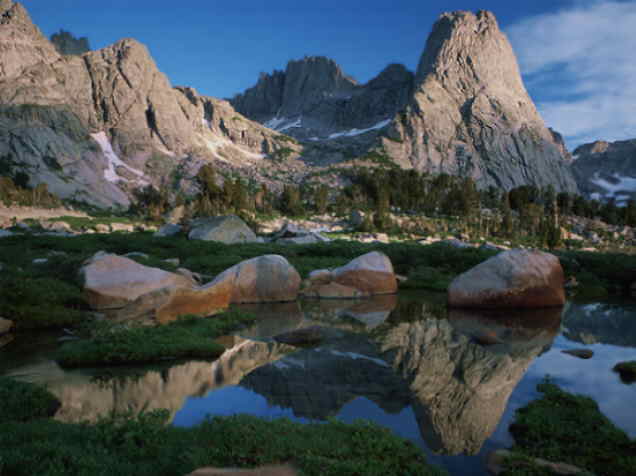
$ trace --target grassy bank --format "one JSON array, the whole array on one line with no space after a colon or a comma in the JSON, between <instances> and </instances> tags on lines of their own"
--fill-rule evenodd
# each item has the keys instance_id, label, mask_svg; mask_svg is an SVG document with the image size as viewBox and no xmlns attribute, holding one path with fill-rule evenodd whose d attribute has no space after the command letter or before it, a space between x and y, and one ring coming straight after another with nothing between
<instances>
[{"instance_id":1,"label":"grassy bank","mask_svg":"<svg viewBox=\"0 0 636 476\"><path fill-rule=\"evenodd\" d=\"M231 332L246 324L254 321L255 317L249 314L236 311L230 311L210 318L185 317L165 325L153 327L137 325L116 324L103 321L94 323L85 327L82 339L68 342L59 349L56 356L58 363L64 367L88 367L104 365L139 364L152 363L175 359L209 359L219 357L225 350L223 346L213 341L213 339Z\"/></svg>"},{"instance_id":2,"label":"grassy bank","mask_svg":"<svg viewBox=\"0 0 636 476\"><path fill-rule=\"evenodd\" d=\"M551 474L535 467L526 458L540 458L555 462L565 462L594 473L598 476L611 475L636 476L636 442L615 426L601 413L595 401L587 397L567 393L549 381L545 381L537 387L543 394L542 398L517 411L516 421L509 428L516 442L512 450L521 457L510 460L507 476Z\"/></svg>"},{"instance_id":3,"label":"grassy bank","mask_svg":"<svg viewBox=\"0 0 636 476\"><path fill-rule=\"evenodd\" d=\"M95 424L66 424L51 420L38 411L26 420L20 412L17 419L4 407L0 407L0 421L3 425L0 434L0 473L15 476L30 476L34 474L88 476L112 475L131 476L182 476L200 467L249 467L290 462L297 467L302 475L419 475L423 476L442 475L447 473L427 464L423 453L411 443L374 424L365 423L345 424L334 421L324 424L305 425L284 419L270 421L248 416L236 416L210 419L195 427L187 429L166 426L167 411L159 411L133 416L110 417ZM39 409L42 390L30 385L26 393L7 379L0 379L0 394L12 401L23 399L25 408L32 404Z\"/></svg>"},{"instance_id":4,"label":"grassy bank","mask_svg":"<svg viewBox=\"0 0 636 476\"><path fill-rule=\"evenodd\" d=\"M0 250L0 262L3 268L0 278L0 315L15 321L19 329L70 326L86 320L88 309L83 299L77 272L84 260L101 250L122 255L134 251L146 253L150 258L133 258L143 263L172 271L176 267L162 260L178 257L182 266L210 278L243 260L270 253L283 255L296 267L303 277L315 269L341 266L356 257L373 250L382 251L390 257L396 272L410 278L402 286L409 289L423 289L443 291L454 277L494 255L496 251L474 248L456 248L444 244L422 245L415 243L369 244L347 241L338 241L308 245L245 244L229 245L214 242L190 241L183 237L155 238L149 233L85 235L72 238L45 236L16 236L2 239ZM636 281L636 256L632 255L565 251L556 253L560 258L567 276L575 275L581 284L581 294L591 293L590 297L602 297L610 293L623 293L631 282Z\"/></svg>"}]
</instances>

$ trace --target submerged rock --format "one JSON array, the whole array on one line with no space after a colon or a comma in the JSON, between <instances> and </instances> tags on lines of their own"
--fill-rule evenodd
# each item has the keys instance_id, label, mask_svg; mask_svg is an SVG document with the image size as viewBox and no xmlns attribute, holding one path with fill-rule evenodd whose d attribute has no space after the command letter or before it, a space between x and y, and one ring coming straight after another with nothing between
<instances>
[{"instance_id":1,"label":"submerged rock","mask_svg":"<svg viewBox=\"0 0 636 476\"><path fill-rule=\"evenodd\" d=\"M517 249L500 253L455 278L448 289L448 304L452 307L481 308L537 308L565 305L564 280L563 270L557 257L551 254L535 250L521 250Z\"/></svg>"},{"instance_id":2,"label":"submerged rock","mask_svg":"<svg viewBox=\"0 0 636 476\"><path fill-rule=\"evenodd\" d=\"M589 359L593 357L594 353L592 350L586 349L571 349L567 350L563 350L562 353L574 356L583 359Z\"/></svg>"}]
</instances>

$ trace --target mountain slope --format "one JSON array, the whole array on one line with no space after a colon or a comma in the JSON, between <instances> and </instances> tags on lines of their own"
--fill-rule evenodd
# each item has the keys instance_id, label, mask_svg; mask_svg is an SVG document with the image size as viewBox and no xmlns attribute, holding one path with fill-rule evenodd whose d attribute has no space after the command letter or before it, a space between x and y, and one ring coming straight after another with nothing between
<instances>
[{"instance_id":1,"label":"mountain slope","mask_svg":"<svg viewBox=\"0 0 636 476\"><path fill-rule=\"evenodd\" d=\"M169 185L175 189L188 187L201 164L209 160L227 163L236 168L249 167L277 149L288 147L285 137L241 116L227 102L201 96L193 89L172 87L167 77L160 72L145 46L132 39L123 39L111 46L81 55L61 56L33 23L22 6L9 0L1 0L0 5L0 156L2 167L8 175L24 172L29 175L31 186L45 181L53 192L64 198L73 198L102 206L127 206L136 189L152 184L158 187Z\"/></svg>"},{"instance_id":2,"label":"mountain slope","mask_svg":"<svg viewBox=\"0 0 636 476\"><path fill-rule=\"evenodd\" d=\"M238 110L253 119L299 138L328 144L337 139L339 148L346 148L348 138L360 155L372 150L387 156L400 166L435 173L446 173L473 177L481 187L493 186L507 189L526 184L541 186L552 185L558 190L576 192L577 186L568 165L569 156L559 135L546 127L524 87L513 50L492 13L483 11L476 14L459 11L442 15L432 29L415 76L400 65L392 65L364 86L359 85L345 75L334 62L325 58L310 57L289 64L286 71L262 76L257 85L231 100ZM312 71L319 80L302 89L307 71Z\"/></svg>"},{"instance_id":3,"label":"mountain slope","mask_svg":"<svg viewBox=\"0 0 636 476\"><path fill-rule=\"evenodd\" d=\"M614 199L618 205L625 205L628 199L636 199L636 139L631 140L611 142L599 141L579 146L573 153L575 158L572 167L581 191L592 198L603 200Z\"/></svg>"}]
</instances>

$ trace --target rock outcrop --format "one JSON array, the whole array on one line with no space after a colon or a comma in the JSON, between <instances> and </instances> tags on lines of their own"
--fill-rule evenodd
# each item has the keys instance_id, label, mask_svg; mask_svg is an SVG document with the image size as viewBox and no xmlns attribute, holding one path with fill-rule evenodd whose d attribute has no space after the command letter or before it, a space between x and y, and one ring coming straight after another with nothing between
<instances>
[{"instance_id":1,"label":"rock outcrop","mask_svg":"<svg viewBox=\"0 0 636 476\"><path fill-rule=\"evenodd\" d=\"M77 38L71 33L62 29L59 32L55 33L51 36L50 41L61 55L81 55L91 50L88 38L86 37L79 37Z\"/></svg>"},{"instance_id":2,"label":"rock outcrop","mask_svg":"<svg viewBox=\"0 0 636 476\"><path fill-rule=\"evenodd\" d=\"M565 305L564 280L563 270L558 258L551 254L535 250L509 250L494 256L455 278L448 288L448 303L450 307L467 308L484 308L488 309L505 308L541 308Z\"/></svg>"},{"instance_id":3,"label":"rock outcrop","mask_svg":"<svg viewBox=\"0 0 636 476\"><path fill-rule=\"evenodd\" d=\"M443 14L434 26L416 72L415 91L409 104L393 121L383 144L389 155L418 169L436 173L444 172L454 175L470 176L481 186L493 186L507 189L526 184L545 186L551 184L558 190L574 192L577 188L557 139L546 127L524 87L514 52L492 13L483 10L476 14L461 11Z\"/></svg>"},{"instance_id":4,"label":"rock outcrop","mask_svg":"<svg viewBox=\"0 0 636 476\"><path fill-rule=\"evenodd\" d=\"M581 145L573 151L574 160L572 164L572 169L579 186L580 191L590 198L606 201L607 200L614 199L618 205L625 205L629 199L636 200L636 139L613 142L597 141L593 143Z\"/></svg>"},{"instance_id":5,"label":"rock outcrop","mask_svg":"<svg viewBox=\"0 0 636 476\"><path fill-rule=\"evenodd\" d=\"M285 72L277 71L270 75L262 75L256 86L235 97L231 103L243 114L279 131L323 145L347 150L361 157L371 151L388 158L403 167L434 173L470 176L482 187L492 186L507 189L526 184L541 186L553 185L557 190L574 192L578 189L569 167L570 157L559 134L546 127L523 84L514 52L492 13L484 11L476 13L459 11L442 15L433 28L415 75L400 65L391 65L367 84L359 85L345 75L333 61L320 57L312 57L290 62Z\"/></svg>"},{"instance_id":6,"label":"rock outcrop","mask_svg":"<svg viewBox=\"0 0 636 476\"><path fill-rule=\"evenodd\" d=\"M343 134L349 131L366 129L390 118L407 103L413 83L413 74L402 65L394 64L389 66L375 78L363 85L359 85L354 79L346 75L333 60L319 56L311 56L289 62L285 71L275 71L271 74L262 74L255 86L234 97L231 102L239 112L276 130L304 139L317 138L329 139L331 135Z\"/></svg>"},{"instance_id":7,"label":"rock outcrop","mask_svg":"<svg viewBox=\"0 0 636 476\"><path fill-rule=\"evenodd\" d=\"M202 218L193 221L191 230L187 237L192 240L217 241L228 244L257 242L257 238L255 234L247 225L243 220L236 216L225 216Z\"/></svg>"},{"instance_id":8,"label":"rock outcrop","mask_svg":"<svg viewBox=\"0 0 636 476\"><path fill-rule=\"evenodd\" d=\"M108 47L78 55L60 55L53 44L45 38L19 3L3 0L0 6L0 108L0 155L10 168L10 177L22 171L28 175L30 185L47 182L50 190L63 198L72 198L101 206L128 206L135 190L151 184L156 187L188 187L201 164L211 160L241 169L251 166L278 149L289 146L280 135L239 115L228 102L199 95L193 88L173 88L167 78L158 69L146 47L133 39L123 39Z\"/></svg>"}]
</instances>

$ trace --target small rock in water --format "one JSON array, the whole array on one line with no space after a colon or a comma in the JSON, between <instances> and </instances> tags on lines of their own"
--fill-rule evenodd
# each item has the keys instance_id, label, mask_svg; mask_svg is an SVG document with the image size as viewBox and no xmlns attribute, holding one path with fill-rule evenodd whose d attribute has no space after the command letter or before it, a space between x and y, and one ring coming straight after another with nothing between
<instances>
[{"instance_id":1,"label":"small rock in water","mask_svg":"<svg viewBox=\"0 0 636 476\"><path fill-rule=\"evenodd\" d=\"M563 353L577 357L583 359L589 359L593 357L594 353L592 350L586 349L570 349L568 350L563 350L562 353Z\"/></svg>"}]
</instances>

